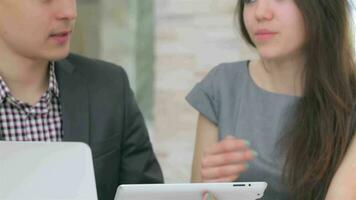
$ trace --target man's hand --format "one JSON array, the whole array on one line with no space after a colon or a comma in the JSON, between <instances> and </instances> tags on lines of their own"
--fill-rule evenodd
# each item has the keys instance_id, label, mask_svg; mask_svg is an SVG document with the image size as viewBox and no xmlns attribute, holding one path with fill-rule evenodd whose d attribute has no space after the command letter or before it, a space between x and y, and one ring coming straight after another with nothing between
<instances>
[{"instance_id":1,"label":"man's hand","mask_svg":"<svg viewBox=\"0 0 356 200\"><path fill-rule=\"evenodd\" d=\"M201 162L201 176L203 182L230 182L234 181L238 178L240 174L248 168L248 162L256 157L257 153L249 148L249 143L245 140L235 138L231 136L227 136L225 139L205 149Z\"/></svg>"}]
</instances>

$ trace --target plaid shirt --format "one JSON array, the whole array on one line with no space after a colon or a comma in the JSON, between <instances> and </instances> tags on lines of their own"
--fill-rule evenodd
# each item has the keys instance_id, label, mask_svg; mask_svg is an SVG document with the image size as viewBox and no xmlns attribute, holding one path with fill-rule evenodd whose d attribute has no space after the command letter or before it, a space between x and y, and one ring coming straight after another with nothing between
<instances>
[{"instance_id":1,"label":"plaid shirt","mask_svg":"<svg viewBox=\"0 0 356 200\"><path fill-rule=\"evenodd\" d=\"M54 70L54 64L53 61L50 65L49 88L42 96L39 101L33 106L15 99L11 94L9 89L0 75L0 132L6 141L61 141L63 137L62 123L61 118L61 109L59 101L59 91Z\"/></svg>"}]
</instances>

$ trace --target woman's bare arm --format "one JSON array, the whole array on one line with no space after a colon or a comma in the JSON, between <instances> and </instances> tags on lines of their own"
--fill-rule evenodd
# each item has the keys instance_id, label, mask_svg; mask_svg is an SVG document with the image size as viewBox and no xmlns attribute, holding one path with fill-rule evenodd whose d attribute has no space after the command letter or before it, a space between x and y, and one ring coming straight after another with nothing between
<instances>
[{"instance_id":1,"label":"woman's bare arm","mask_svg":"<svg viewBox=\"0 0 356 200\"><path fill-rule=\"evenodd\" d=\"M201 161L201 157L202 159L204 149L210 145L217 143L218 139L218 128L206 118L200 114L199 115L197 124L197 128L195 142L195 146L193 158L192 172L191 177L191 182L202 182L202 179L200 171Z\"/></svg>"},{"instance_id":2,"label":"woman's bare arm","mask_svg":"<svg viewBox=\"0 0 356 200\"><path fill-rule=\"evenodd\" d=\"M348 150L346 155L335 175L332 181L327 194L326 199L327 200L355 200L356 198L356 136L354 136L353 140Z\"/></svg>"}]
</instances>

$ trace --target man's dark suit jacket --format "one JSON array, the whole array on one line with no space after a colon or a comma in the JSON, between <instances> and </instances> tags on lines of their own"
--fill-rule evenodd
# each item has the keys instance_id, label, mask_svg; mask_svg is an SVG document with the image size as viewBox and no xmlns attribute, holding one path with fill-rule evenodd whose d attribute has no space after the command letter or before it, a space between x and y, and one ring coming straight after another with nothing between
<instances>
[{"instance_id":1,"label":"man's dark suit jacket","mask_svg":"<svg viewBox=\"0 0 356 200\"><path fill-rule=\"evenodd\" d=\"M112 64L97 60L88 59L77 55L71 54L66 59L56 62L55 67L56 77L59 85L64 135L63 141L78 141L87 143L92 149L96 181L99 200L113 200L117 189L118 185L126 183L159 183L163 182L161 170L151 146L147 130L143 118L135 101L134 96L130 88L127 76L125 72L122 68Z\"/></svg>"}]
</instances>

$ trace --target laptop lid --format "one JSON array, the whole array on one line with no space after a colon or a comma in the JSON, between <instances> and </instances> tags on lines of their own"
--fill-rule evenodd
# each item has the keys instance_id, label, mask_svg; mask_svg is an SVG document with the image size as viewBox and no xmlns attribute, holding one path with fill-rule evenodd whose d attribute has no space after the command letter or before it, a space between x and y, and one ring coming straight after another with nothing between
<instances>
[{"instance_id":1,"label":"laptop lid","mask_svg":"<svg viewBox=\"0 0 356 200\"><path fill-rule=\"evenodd\" d=\"M51 199L60 200L97 200L97 194L91 152L90 147L83 143L64 142L56 143L30 142L4 142L0 141L0 200L21 200L26 199L47 200Z\"/></svg>"}]
</instances>

